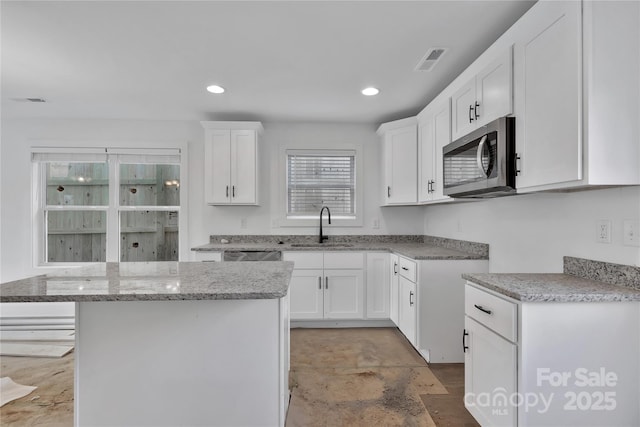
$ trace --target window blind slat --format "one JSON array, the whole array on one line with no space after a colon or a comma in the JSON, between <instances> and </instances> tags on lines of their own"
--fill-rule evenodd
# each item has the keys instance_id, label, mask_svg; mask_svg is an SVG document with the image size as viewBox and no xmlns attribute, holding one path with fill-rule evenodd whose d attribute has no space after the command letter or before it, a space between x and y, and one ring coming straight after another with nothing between
<instances>
[{"instance_id":1,"label":"window blind slat","mask_svg":"<svg viewBox=\"0 0 640 427\"><path fill-rule=\"evenodd\" d=\"M289 153L287 157L287 175L288 215L301 215L316 214L324 206L328 206L333 214L342 215L355 215L355 155L351 152L345 155L339 155L336 151L325 154L305 154L298 152Z\"/></svg>"}]
</instances>

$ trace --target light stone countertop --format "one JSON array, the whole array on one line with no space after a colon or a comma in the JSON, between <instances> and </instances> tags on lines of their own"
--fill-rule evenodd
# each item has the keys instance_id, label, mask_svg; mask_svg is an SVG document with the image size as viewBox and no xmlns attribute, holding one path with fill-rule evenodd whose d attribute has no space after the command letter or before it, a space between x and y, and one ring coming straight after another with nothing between
<instances>
[{"instance_id":1,"label":"light stone countertop","mask_svg":"<svg viewBox=\"0 0 640 427\"><path fill-rule=\"evenodd\" d=\"M0 302L75 302L98 301L135 301L277 299L287 295L293 267L293 262L270 262L229 262L225 263L205 262L100 263L63 270L53 273L0 284Z\"/></svg>"},{"instance_id":2,"label":"light stone countertop","mask_svg":"<svg viewBox=\"0 0 640 427\"><path fill-rule=\"evenodd\" d=\"M368 242L358 242L354 241L343 244L330 242L323 245L310 244L310 246L296 246L289 243L278 244L269 242L257 243L212 243L192 248L193 251L215 252L234 251L382 251L391 252L417 260L477 260L488 259L488 255L481 255L448 248L441 246L422 243Z\"/></svg>"},{"instance_id":3,"label":"light stone countertop","mask_svg":"<svg viewBox=\"0 0 640 427\"><path fill-rule=\"evenodd\" d=\"M616 285L568 274L560 274L546 273L542 274L528 273L517 274L513 273L502 273L498 274L485 273L481 274L462 274L463 278L476 284L511 298L524 302L611 302L640 301L640 291L629 287Z\"/></svg>"}]
</instances>

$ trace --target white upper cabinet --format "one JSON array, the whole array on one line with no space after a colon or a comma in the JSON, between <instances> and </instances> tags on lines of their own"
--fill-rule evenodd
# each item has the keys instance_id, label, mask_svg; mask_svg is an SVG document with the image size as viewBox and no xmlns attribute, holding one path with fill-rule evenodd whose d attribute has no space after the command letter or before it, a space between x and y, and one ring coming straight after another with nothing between
<instances>
[{"instance_id":1,"label":"white upper cabinet","mask_svg":"<svg viewBox=\"0 0 640 427\"><path fill-rule=\"evenodd\" d=\"M519 172L516 183L519 192L604 185L636 185L640 183L640 3L636 2L539 2L516 23L514 55L516 138Z\"/></svg>"},{"instance_id":2,"label":"white upper cabinet","mask_svg":"<svg viewBox=\"0 0 640 427\"><path fill-rule=\"evenodd\" d=\"M205 129L205 167L204 171L205 185L205 199L208 204L215 205L258 205L258 188L257 184L258 172L258 138L263 129L262 125L258 122L200 122Z\"/></svg>"},{"instance_id":3,"label":"white upper cabinet","mask_svg":"<svg viewBox=\"0 0 640 427\"><path fill-rule=\"evenodd\" d=\"M443 159L442 148L451 142L450 101L448 97L433 102L418 115L418 157L419 161L418 174L418 201L422 203L441 202L453 199L443 194Z\"/></svg>"},{"instance_id":4,"label":"white upper cabinet","mask_svg":"<svg viewBox=\"0 0 640 427\"><path fill-rule=\"evenodd\" d=\"M417 188L418 184L417 173L417 124L416 117L410 118L382 124L377 131L382 140L382 164L384 181L383 182L383 200L382 205L404 205L417 203Z\"/></svg>"},{"instance_id":5,"label":"white upper cabinet","mask_svg":"<svg viewBox=\"0 0 640 427\"><path fill-rule=\"evenodd\" d=\"M511 114L513 109L513 96L512 87L513 63L512 48L508 48L503 53L474 76L471 80L464 84L451 96L452 112L451 124L452 128L452 139L455 140L488 123L498 118Z\"/></svg>"}]
</instances>

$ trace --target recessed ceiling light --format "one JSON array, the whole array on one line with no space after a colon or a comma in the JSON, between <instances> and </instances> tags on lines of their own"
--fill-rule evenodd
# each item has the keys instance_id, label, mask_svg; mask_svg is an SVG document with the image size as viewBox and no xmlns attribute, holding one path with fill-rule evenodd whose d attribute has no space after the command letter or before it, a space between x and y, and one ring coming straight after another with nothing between
<instances>
[{"instance_id":1,"label":"recessed ceiling light","mask_svg":"<svg viewBox=\"0 0 640 427\"><path fill-rule=\"evenodd\" d=\"M366 96L373 96L378 94L379 92L379 90L377 88L373 87L367 87L361 91L362 94Z\"/></svg>"},{"instance_id":2,"label":"recessed ceiling light","mask_svg":"<svg viewBox=\"0 0 640 427\"><path fill-rule=\"evenodd\" d=\"M215 94L221 94L225 92L225 89L220 86L216 85L211 85L207 87L207 91L208 91Z\"/></svg>"}]
</instances>

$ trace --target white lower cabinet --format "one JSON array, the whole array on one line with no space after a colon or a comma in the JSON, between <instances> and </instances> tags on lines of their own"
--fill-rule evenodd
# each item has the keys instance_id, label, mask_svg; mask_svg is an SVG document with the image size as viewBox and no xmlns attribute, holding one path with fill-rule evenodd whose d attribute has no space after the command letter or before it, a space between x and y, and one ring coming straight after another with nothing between
<instances>
[{"instance_id":1,"label":"white lower cabinet","mask_svg":"<svg viewBox=\"0 0 640 427\"><path fill-rule=\"evenodd\" d=\"M384 252L371 252L366 254L366 319L389 319L391 306L390 301L390 285L391 279L389 274L390 270L390 258L388 253Z\"/></svg>"},{"instance_id":2,"label":"white lower cabinet","mask_svg":"<svg viewBox=\"0 0 640 427\"><path fill-rule=\"evenodd\" d=\"M412 282L404 276L400 276L399 281L399 316L398 326L400 330L414 347L416 346L416 333L417 307L416 300L417 288L416 283Z\"/></svg>"},{"instance_id":3,"label":"white lower cabinet","mask_svg":"<svg viewBox=\"0 0 640 427\"><path fill-rule=\"evenodd\" d=\"M364 316L364 305L363 301L364 289L364 275L361 269L348 270L326 269L324 273L325 286L324 291L324 318L331 319L362 319Z\"/></svg>"},{"instance_id":4,"label":"white lower cabinet","mask_svg":"<svg viewBox=\"0 0 640 427\"><path fill-rule=\"evenodd\" d=\"M290 284L290 310L292 319L322 319L324 315L324 292L323 279L324 271L321 269L301 269L293 271Z\"/></svg>"},{"instance_id":5,"label":"white lower cabinet","mask_svg":"<svg viewBox=\"0 0 640 427\"><path fill-rule=\"evenodd\" d=\"M283 252L283 261L293 261L295 265L290 284L290 308L291 320L350 319L364 319L364 254L352 252L348 253L310 252Z\"/></svg>"},{"instance_id":6,"label":"white lower cabinet","mask_svg":"<svg viewBox=\"0 0 640 427\"><path fill-rule=\"evenodd\" d=\"M399 325L399 257L395 254L390 254L390 269L389 273L390 281L390 295L389 299L390 303L390 308L389 312L391 321L397 326Z\"/></svg>"},{"instance_id":7,"label":"white lower cabinet","mask_svg":"<svg viewBox=\"0 0 640 427\"><path fill-rule=\"evenodd\" d=\"M640 302L523 302L514 300L469 282L465 290L465 324L463 344L466 348L465 359L465 406L482 426L640 426L640 358Z\"/></svg>"}]
</instances>

